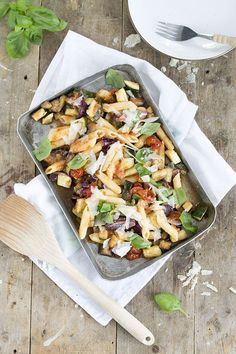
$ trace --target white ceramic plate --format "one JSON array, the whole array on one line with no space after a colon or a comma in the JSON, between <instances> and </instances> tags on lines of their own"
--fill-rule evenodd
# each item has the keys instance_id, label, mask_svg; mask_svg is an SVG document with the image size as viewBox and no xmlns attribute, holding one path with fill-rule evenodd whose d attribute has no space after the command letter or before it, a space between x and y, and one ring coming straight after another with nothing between
<instances>
[{"instance_id":1,"label":"white ceramic plate","mask_svg":"<svg viewBox=\"0 0 236 354\"><path fill-rule=\"evenodd\" d=\"M128 0L130 15L134 26L144 40L150 44L154 48L170 56L181 59L190 60L196 60L214 58L222 55L234 48L227 45L218 44L212 41L201 38L195 38L182 42L175 42L164 38L156 33L157 22L162 21L185 25L200 33L222 34L232 36L236 36L236 0L145 0Z\"/></svg>"}]
</instances>

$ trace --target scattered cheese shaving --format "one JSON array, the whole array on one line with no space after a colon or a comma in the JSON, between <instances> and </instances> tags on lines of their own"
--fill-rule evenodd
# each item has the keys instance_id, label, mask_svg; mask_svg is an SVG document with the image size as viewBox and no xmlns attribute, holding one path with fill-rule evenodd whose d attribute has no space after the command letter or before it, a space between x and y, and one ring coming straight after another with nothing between
<instances>
[{"instance_id":1,"label":"scattered cheese shaving","mask_svg":"<svg viewBox=\"0 0 236 354\"><path fill-rule=\"evenodd\" d=\"M105 240L104 240L103 244L102 248L103 246L103 249L108 247L108 245L110 238L109 238Z\"/></svg>"},{"instance_id":2,"label":"scattered cheese shaving","mask_svg":"<svg viewBox=\"0 0 236 354\"><path fill-rule=\"evenodd\" d=\"M203 282L203 285L207 285L205 286L207 287L213 291L217 293L218 291L218 289L213 285L208 282Z\"/></svg>"},{"instance_id":3,"label":"scattered cheese shaving","mask_svg":"<svg viewBox=\"0 0 236 354\"><path fill-rule=\"evenodd\" d=\"M171 58L170 63L169 61L169 66L172 67L173 67L177 68L179 61L179 59Z\"/></svg>"},{"instance_id":4,"label":"scattered cheese shaving","mask_svg":"<svg viewBox=\"0 0 236 354\"><path fill-rule=\"evenodd\" d=\"M161 68L161 72L165 73L167 70L165 66L162 66Z\"/></svg>"},{"instance_id":5,"label":"scattered cheese shaving","mask_svg":"<svg viewBox=\"0 0 236 354\"><path fill-rule=\"evenodd\" d=\"M236 294L236 289L232 287L230 287L229 290L235 294Z\"/></svg>"},{"instance_id":6,"label":"scattered cheese shaving","mask_svg":"<svg viewBox=\"0 0 236 354\"><path fill-rule=\"evenodd\" d=\"M125 47L128 48L132 48L134 47L141 42L141 38L139 34L130 34L130 35L126 37L124 44Z\"/></svg>"},{"instance_id":7,"label":"scattered cheese shaving","mask_svg":"<svg viewBox=\"0 0 236 354\"><path fill-rule=\"evenodd\" d=\"M212 294L209 292L202 292L201 295L204 296L210 296Z\"/></svg>"},{"instance_id":8,"label":"scattered cheese shaving","mask_svg":"<svg viewBox=\"0 0 236 354\"><path fill-rule=\"evenodd\" d=\"M193 290L197 283L198 277L199 272L200 274L201 268L200 264L196 261L193 261L192 267L189 270L186 274L186 280L183 282L182 287L185 287L191 284L191 286L190 290ZM194 279L196 276L197 278L197 280Z\"/></svg>"},{"instance_id":9,"label":"scattered cheese shaving","mask_svg":"<svg viewBox=\"0 0 236 354\"><path fill-rule=\"evenodd\" d=\"M121 242L119 240L115 247L113 247L112 252L117 255L121 257L123 257L128 253L131 248L131 243L129 242Z\"/></svg>"},{"instance_id":10,"label":"scattered cheese shaving","mask_svg":"<svg viewBox=\"0 0 236 354\"><path fill-rule=\"evenodd\" d=\"M201 270L201 275L210 275L214 272L212 270Z\"/></svg>"},{"instance_id":11,"label":"scattered cheese shaving","mask_svg":"<svg viewBox=\"0 0 236 354\"><path fill-rule=\"evenodd\" d=\"M54 341L63 333L64 327L60 329L55 335L50 337L45 341L43 342L43 346L45 347L50 346L53 341Z\"/></svg>"}]
</instances>

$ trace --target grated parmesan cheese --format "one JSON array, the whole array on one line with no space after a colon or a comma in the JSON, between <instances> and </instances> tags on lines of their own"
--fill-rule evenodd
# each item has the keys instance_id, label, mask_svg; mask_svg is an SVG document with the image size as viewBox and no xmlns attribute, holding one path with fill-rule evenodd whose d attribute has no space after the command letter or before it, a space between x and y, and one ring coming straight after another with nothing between
<instances>
[{"instance_id":1,"label":"grated parmesan cheese","mask_svg":"<svg viewBox=\"0 0 236 354\"><path fill-rule=\"evenodd\" d=\"M236 294L236 289L232 287L229 288L229 289L232 293Z\"/></svg>"},{"instance_id":2,"label":"grated parmesan cheese","mask_svg":"<svg viewBox=\"0 0 236 354\"><path fill-rule=\"evenodd\" d=\"M203 282L203 285L207 285L205 286L207 287L213 291L217 293L218 291L218 289L213 285L208 282Z\"/></svg>"}]
</instances>

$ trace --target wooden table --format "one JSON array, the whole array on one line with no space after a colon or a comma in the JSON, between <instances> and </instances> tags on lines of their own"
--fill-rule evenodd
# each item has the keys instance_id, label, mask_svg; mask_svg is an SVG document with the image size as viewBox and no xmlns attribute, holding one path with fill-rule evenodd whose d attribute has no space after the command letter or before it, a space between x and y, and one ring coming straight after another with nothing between
<instances>
[{"instance_id":1,"label":"wooden table","mask_svg":"<svg viewBox=\"0 0 236 354\"><path fill-rule=\"evenodd\" d=\"M30 261L10 250L1 243L0 247L0 350L2 354L20 353L45 354L137 354L147 353L176 354L236 354L236 295L229 291L229 287L236 286L235 272L236 268L235 223L235 210L236 191L235 187L219 205L217 221L214 226L196 246L193 244L175 255L136 297L132 301L126 308L151 329L156 337L156 344L150 348L142 346L113 321L105 328L98 324L69 298ZM49 0L42 1L43 5L49 6L69 22L69 28L100 43L149 61L158 68L167 67L166 75L175 81L186 93L190 100L199 105L197 120L200 126L221 154L234 168L236 167L235 124L236 98L236 50L218 59L191 63L192 66L199 69L196 75L196 83L186 83L186 72L169 66L170 58L155 51L143 42L132 49L127 50L123 45L126 37L134 32L128 16L127 1L91 0L73 0L63 1ZM44 43L40 49L35 46L27 58L17 61L12 61L7 58L2 39L7 33L3 21L0 25L1 40L0 55L0 63L10 70L0 68L0 167L1 200L12 193L14 182L28 182L35 174L35 167L16 135L16 120L20 113L27 110L39 82L63 39L65 32L45 35ZM208 297L200 295L206 289L202 283L206 278L200 277L194 291L182 288L177 276L187 270L195 258L205 269L213 269L213 274L210 278L219 291ZM153 294L159 291L169 291L178 295L190 316L189 320L178 313L167 315L160 312L153 302ZM48 347L43 346L44 341L64 327L62 335Z\"/></svg>"}]
</instances>

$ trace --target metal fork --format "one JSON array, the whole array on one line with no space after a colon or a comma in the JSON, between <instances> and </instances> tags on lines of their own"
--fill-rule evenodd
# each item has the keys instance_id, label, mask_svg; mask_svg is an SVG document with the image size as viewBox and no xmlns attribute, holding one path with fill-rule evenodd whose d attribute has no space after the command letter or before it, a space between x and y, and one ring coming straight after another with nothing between
<instances>
[{"instance_id":1,"label":"metal fork","mask_svg":"<svg viewBox=\"0 0 236 354\"><path fill-rule=\"evenodd\" d=\"M215 35L197 33L190 28L188 27L176 24L169 23L163 22L158 22L157 26L156 33L169 40L176 41L185 41L195 37L200 37L211 40L223 44L228 44L233 47L235 47L236 45L236 38L223 35L213 34Z\"/></svg>"}]
</instances>

